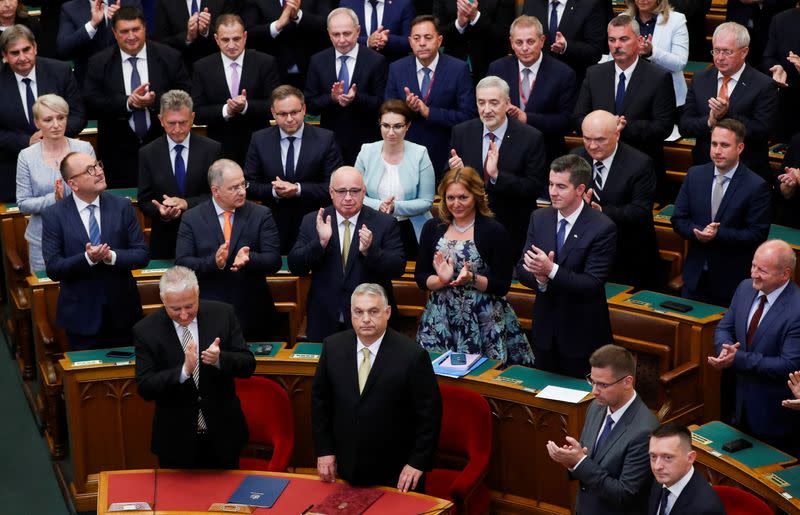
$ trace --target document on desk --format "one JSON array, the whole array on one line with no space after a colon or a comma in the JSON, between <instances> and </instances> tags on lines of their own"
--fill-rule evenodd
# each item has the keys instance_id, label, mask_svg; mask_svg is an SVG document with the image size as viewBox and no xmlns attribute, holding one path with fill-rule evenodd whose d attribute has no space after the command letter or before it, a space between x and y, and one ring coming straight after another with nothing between
<instances>
[{"instance_id":1,"label":"document on desk","mask_svg":"<svg viewBox=\"0 0 800 515\"><path fill-rule=\"evenodd\" d=\"M270 477L257 475L248 475L243 480L239 486L233 493L227 503L255 506L265 508L271 508L288 484L290 479Z\"/></svg>"},{"instance_id":2,"label":"document on desk","mask_svg":"<svg viewBox=\"0 0 800 515\"><path fill-rule=\"evenodd\" d=\"M587 393L586 391L560 387L552 385L548 385L539 392L536 396L538 398L553 400L575 404L579 403L586 397Z\"/></svg>"}]
</instances>

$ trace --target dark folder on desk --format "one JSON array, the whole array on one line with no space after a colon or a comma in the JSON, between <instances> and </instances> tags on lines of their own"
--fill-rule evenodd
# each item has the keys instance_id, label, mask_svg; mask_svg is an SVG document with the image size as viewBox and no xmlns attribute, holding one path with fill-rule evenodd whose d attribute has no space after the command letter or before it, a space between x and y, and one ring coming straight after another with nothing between
<instances>
[{"instance_id":1,"label":"dark folder on desk","mask_svg":"<svg viewBox=\"0 0 800 515\"><path fill-rule=\"evenodd\" d=\"M311 513L318 515L359 515L365 512L377 499L383 495L383 491L366 488L358 488L347 486L343 486L329 495L320 503L312 508Z\"/></svg>"},{"instance_id":2,"label":"dark folder on desk","mask_svg":"<svg viewBox=\"0 0 800 515\"><path fill-rule=\"evenodd\" d=\"M228 500L228 503L238 504L268 508L272 507L285 488L289 484L289 479L252 475L247 475Z\"/></svg>"}]
</instances>

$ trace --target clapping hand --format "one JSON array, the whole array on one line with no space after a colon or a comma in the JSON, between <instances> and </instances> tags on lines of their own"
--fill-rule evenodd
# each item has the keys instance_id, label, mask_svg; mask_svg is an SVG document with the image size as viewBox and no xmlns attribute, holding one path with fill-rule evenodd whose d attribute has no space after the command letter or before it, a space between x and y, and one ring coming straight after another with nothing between
<instances>
[{"instance_id":1,"label":"clapping hand","mask_svg":"<svg viewBox=\"0 0 800 515\"><path fill-rule=\"evenodd\" d=\"M331 217L329 214L323 221L324 208L320 208L316 218L316 227L319 238L319 242L323 249L326 247L332 235L332 226Z\"/></svg>"},{"instance_id":2,"label":"clapping hand","mask_svg":"<svg viewBox=\"0 0 800 515\"><path fill-rule=\"evenodd\" d=\"M450 286L461 286L466 284L474 278L474 274L470 271L471 265L469 262L465 262L458 275L455 279L450 282Z\"/></svg>"},{"instance_id":3,"label":"clapping hand","mask_svg":"<svg viewBox=\"0 0 800 515\"><path fill-rule=\"evenodd\" d=\"M736 342L735 344L726 343L722 345L721 351L717 357L711 356L707 358L708 363L715 369L720 370L728 368L733 365L734 357L740 346L740 342Z\"/></svg>"},{"instance_id":4,"label":"clapping hand","mask_svg":"<svg viewBox=\"0 0 800 515\"><path fill-rule=\"evenodd\" d=\"M549 275L552 270L555 258L555 254L552 250L548 255L542 250L532 244L530 249L527 250L523 256L523 268L534 275L538 282L545 283L549 279Z\"/></svg>"},{"instance_id":5,"label":"clapping hand","mask_svg":"<svg viewBox=\"0 0 800 515\"><path fill-rule=\"evenodd\" d=\"M373 239L373 233L369 230L365 224L362 225L358 232L359 240L359 252L365 256L366 256L372 243Z\"/></svg>"},{"instance_id":6,"label":"clapping hand","mask_svg":"<svg viewBox=\"0 0 800 515\"><path fill-rule=\"evenodd\" d=\"M249 262L249 258L250 246L244 246L239 249L234 259L234 262L231 267L231 271L236 272L246 266Z\"/></svg>"},{"instance_id":7,"label":"clapping hand","mask_svg":"<svg viewBox=\"0 0 800 515\"><path fill-rule=\"evenodd\" d=\"M450 283L454 273L454 269L452 261L452 257L445 258L444 254L440 251L437 251L434 256L433 265L439 279L442 284L446 285Z\"/></svg>"},{"instance_id":8,"label":"clapping hand","mask_svg":"<svg viewBox=\"0 0 800 515\"><path fill-rule=\"evenodd\" d=\"M464 167L463 161L457 153L455 149L451 149L450 157L448 160L448 165L450 169L458 169Z\"/></svg>"},{"instance_id":9,"label":"clapping hand","mask_svg":"<svg viewBox=\"0 0 800 515\"><path fill-rule=\"evenodd\" d=\"M394 212L395 198L393 195L382 201L379 207L379 211L384 213L391 214Z\"/></svg>"},{"instance_id":10,"label":"clapping hand","mask_svg":"<svg viewBox=\"0 0 800 515\"><path fill-rule=\"evenodd\" d=\"M228 112L230 116L243 113L244 110L247 106L247 94L245 89L242 89L241 94L231 98L226 101Z\"/></svg>"},{"instance_id":11,"label":"clapping hand","mask_svg":"<svg viewBox=\"0 0 800 515\"><path fill-rule=\"evenodd\" d=\"M800 410L800 371L790 372L787 384L792 393L795 398L781 401L783 407Z\"/></svg>"},{"instance_id":12,"label":"clapping hand","mask_svg":"<svg viewBox=\"0 0 800 515\"><path fill-rule=\"evenodd\" d=\"M217 337L208 348L201 353L201 359L203 364L212 366L216 365L219 359L220 353L220 339L221 338Z\"/></svg>"},{"instance_id":13,"label":"clapping hand","mask_svg":"<svg viewBox=\"0 0 800 515\"><path fill-rule=\"evenodd\" d=\"M706 227L701 230L694 228L693 232L697 240L703 243L707 243L715 238L719 227L719 222L710 222Z\"/></svg>"},{"instance_id":14,"label":"clapping hand","mask_svg":"<svg viewBox=\"0 0 800 515\"><path fill-rule=\"evenodd\" d=\"M93 246L91 242L87 242L85 248L86 253L90 260L94 263L98 263L110 259L110 254L111 250L108 244L103 243L99 245Z\"/></svg>"}]
</instances>

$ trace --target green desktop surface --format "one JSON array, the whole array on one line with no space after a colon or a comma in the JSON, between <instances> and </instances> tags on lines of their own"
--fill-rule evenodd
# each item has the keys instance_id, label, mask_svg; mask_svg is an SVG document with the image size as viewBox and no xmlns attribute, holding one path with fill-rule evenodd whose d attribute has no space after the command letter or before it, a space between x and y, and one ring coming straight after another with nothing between
<instances>
[{"instance_id":1,"label":"green desktop surface","mask_svg":"<svg viewBox=\"0 0 800 515\"><path fill-rule=\"evenodd\" d=\"M549 385L584 391L588 393L591 392L592 387L584 380L543 371L518 365L515 365L510 367L496 377L495 380L505 382L522 385L523 387L539 391Z\"/></svg>"},{"instance_id":2,"label":"green desktop surface","mask_svg":"<svg viewBox=\"0 0 800 515\"><path fill-rule=\"evenodd\" d=\"M248 343L249 350L259 357L269 357L271 358L276 356L279 350L280 350L285 346L285 342L252 342ZM272 350L267 354L256 354L257 347L262 344L272 344Z\"/></svg>"},{"instance_id":3,"label":"green desktop surface","mask_svg":"<svg viewBox=\"0 0 800 515\"><path fill-rule=\"evenodd\" d=\"M107 191L112 194L121 197L125 197L130 199L131 201L136 202L137 200L137 196L138 192L137 188L122 188L120 189L108 189Z\"/></svg>"},{"instance_id":4,"label":"green desktop surface","mask_svg":"<svg viewBox=\"0 0 800 515\"><path fill-rule=\"evenodd\" d=\"M288 263L288 257L282 254L281 259L281 266L280 271L283 272L289 272Z\"/></svg>"},{"instance_id":5,"label":"green desktop surface","mask_svg":"<svg viewBox=\"0 0 800 515\"><path fill-rule=\"evenodd\" d=\"M7 212L10 211L18 210L19 208L18 204L13 202L9 202L7 203L2 203L2 204Z\"/></svg>"},{"instance_id":6,"label":"green desktop surface","mask_svg":"<svg viewBox=\"0 0 800 515\"><path fill-rule=\"evenodd\" d=\"M703 319L715 315L724 313L726 309L722 307L703 303L650 291L642 291L635 294L623 301L625 303L645 306L660 312L675 314L697 319ZM692 306L691 310L684 313L660 306L663 301L671 301Z\"/></svg>"},{"instance_id":7,"label":"green desktop surface","mask_svg":"<svg viewBox=\"0 0 800 515\"><path fill-rule=\"evenodd\" d=\"M165 270L172 267L174 264L174 260L166 259L159 259L161 260L155 259L157 260L150 260L147 266L143 270L153 271L156 270Z\"/></svg>"},{"instance_id":8,"label":"green desktop surface","mask_svg":"<svg viewBox=\"0 0 800 515\"><path fill-rule=\"evenodd\" d=\"M132 364L135 360L135 356L117 358L108 356L107 354L112 351L118 351L134 353L134 346L129 346L127 347L123 347L104 349L80 351L73 351L65 353L73 364L88 361L99 361L103 364L119 363Z\"/></svg>"},{"instance_id":9,"label":"green desktop surface","mask_svg":"<svg viewBox=\"0 0 800 515\"><path fill-rule=\"evenodd\" d=\"M713 421L702 426L693 432L693 440L705 444L720 454L731 458L745 466L752 469L775 464L790 463L795 461L793 457L769 446L719 421ZM732 453L723 450L722 447L725 443L740 438L746 439L754 445L750 448Z\"/></svg>"},{"instance_id":10,"label":"green desktop surface","mask_svg":"<svg viewBox=\"0 0 800 515\"><path fill-rule=\"evenodd\" d=\"M298 343L293 349L293 355L313 355L317 356L317 357L321 355L322 347L322 343Z\"/></svg>"},{"instance_id":11,"label":"green desktop surface","mask_svg":"<svg viewBox=\"0 0 800 515\"><path fill-rule=\"evenodd\" d=\"M674 204L669 204L660 210L654 215L654 219L668 223L669 223L672 215L674 211Z\"/></svg>"},{"instance_id":12,"label":"green desktop surface","mask_svg":"<svg viewBox=\"0 0 800 515\"><path fill-rule=\"evenodd\" d=\"M491 359L487 359L486 361L465 375L468 376L478 376L488 370L492 369L497 366L500 362L497 360ZM443 353L438 352L429 350L428 353L430 357L431 361L433 361L440 357Z\"/></svg>"},{"instance_id":13,"label":"green desktop surface","mask_svg":"<svg viewBox=\"0 0 800 515\"><path fill-rule=\"evenodd\" d=\"M605 287L606 297L608 299L612 298L618 294L631 289L632 287L625 285L614 283L606 283Z\"/></svg>"},{"instance_id":14,"label":"green desktop surface","mask_svg":"<svg viewBox=\"0 0 800 515\"><path fill-rule=\"evenodd\" d=\"M684 72L697 73L703 71L713 64L709 62L699 61L688 61L684 68Z\"/></svg>"},{"instance_id":15,"label":"green desktop surface","mask_svg":"<svg viewBox=\"0 0 800 515\"><path fill-rule=\"evenodd\" d=\"M767 475L768 479L788 493L793 497L800 499L800 466L795 466Z\"/></svg>"},{"instance_id":16,"label":"green desktop surface","mask_svg":"<svg viewBox=\"0 0 800 515\"><path fill-rule=\"evenodd\" d=\"M771 224L768 239L779 239L784 241L790 245L800 247L800 229L792 228L780 225Z\"/></svg>"}]
</instances>

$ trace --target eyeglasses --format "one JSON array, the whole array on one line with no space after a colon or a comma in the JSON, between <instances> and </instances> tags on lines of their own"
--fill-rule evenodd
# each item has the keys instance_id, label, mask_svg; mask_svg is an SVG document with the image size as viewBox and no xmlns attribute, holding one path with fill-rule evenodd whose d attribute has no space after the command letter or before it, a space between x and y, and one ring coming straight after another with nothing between
<instances>
[{"instance_id":1,"label":"eyeglasses","mask_svg":"<svg viewBox=\"0 0 800 515\"><path fill-rule=\"evenodd\" d=\"M604 383L595 381L591 378L591 374L588 374L584 377L589 385L598 389L599 390L604 390L609 387L622 381L628 376L624 376L611 383Z\"/></svg>"},{"instance_id":2,"label":"eyeglasses","mask_svg":"<svg viewBox=\"0 0 800 515\"><path fill-rule=\"evenodd\" d=\"M103 165L102 161L97 161L95 164L87 166L85 170L70 177L68 180L74 179L82 175L87 174L90 176L97 176L98 172L103 170Z\"/></svg>"},{"instance_id":3,"label":"eyeglasses","mask_svg":"<svg viewBox=\"0 0 800 515\"><path fill-rule=\"evenodd\" d=\"M383 130L387 131L394 130L395 132L399 132L408 126L405 124L396 124L380 123L380 128Z\"/></svg>"},{"instance_id":4,"label":"eyeglasses","mask_svg":"<svg viewBox=\"0 0 800 515\"><path fill-rule=\"evenodd\" d=\"M734 50L728 49L717 49L715 48L710 51L711 55L716 57L717 56L730 57L736 53L739 49Z\"/></svg>"},{"instance_id":5,"label":"eyeglasses","mask_svg":"<svg viewBox=\"0 0 800 515\"><path fill-rule=\"evenodd\" d=\"M445 198L446 202L451 202L460 201L458 202L464 203L468 201L471 197L472 196L464 195L457 195L459 196L451 195L446 195Z\"/></svg>"},{"instance_id":6,"label":"eyeglasses","mask_svg":"<svg viewBox=\"0 0 800 515\"><path fill-rule=\"evenodd\" d=\"M357 196L364 190L361 188L351 188L349 189L345 188L340 189L332 189L336 196L340 198L346 198L349 194L352 198Z\"/></svg>"},{"instance_id":7,"label":"eyeglasses","mask_svg":"<svg viewBox=\"0 0 800 515\"><path fill-rule=\"evenodd\" d=\"M246 191L249 187L249 182L245 181L245 182L226 188L226 191L230 193L235 193L240 190L242 191Z\"/></svg>"},{"instance_id":8,"label":"eyeglasses","mask_svg":"<svg viewBox=\"0 0 800 515\"><path fill-rule=\"evenodd\" d=\"M284 112L275 112L274 115L279 118L286 118L290 117L295 118L299 116L302 112L302 110L292 110L294 111Z\"/></svg>"}]
</instances>

